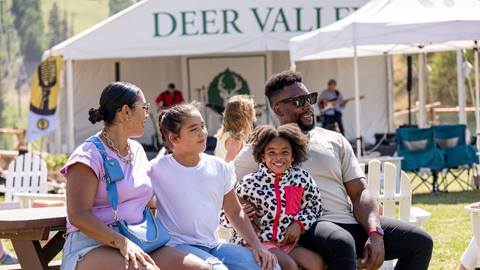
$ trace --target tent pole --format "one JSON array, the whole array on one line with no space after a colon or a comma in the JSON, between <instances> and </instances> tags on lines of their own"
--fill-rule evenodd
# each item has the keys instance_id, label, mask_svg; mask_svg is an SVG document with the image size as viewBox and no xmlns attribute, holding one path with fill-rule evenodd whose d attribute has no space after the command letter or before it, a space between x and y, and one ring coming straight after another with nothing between
<instances>
[{"instance_id":1,"label":"tent pole","mask_svg":"<svg viewBox=\"0 0 480 270\"><path fill-rule=\"evenodd\" d=\"M393 80L393 62L392 55L390 55L386 54L387 66L387 88L388 110L388 132L393 132L394 130L394 98L393 87L394 89Z\"/></svg>"},{"instance_id":2,"label":"tent pole","mask_svg":"<svg viewBox=\"0 0 480 270\"><path fill-rule=\"evenodd\" d=\"M459 113L458 111L459 123L462 124L466 124L465 99L465 87L464 82L463 61L463 53L461 49L457 49L456 52L457 75L457 83L458 101Z\"/></svg>"},{"instance_id":3,"label":"tent pole","mask_svg":"<svg viewBox=\"0 0 480 270\"><path fill-rule=\"evenodd\" d=\"M480 143L479 137L480 133L480 94L479 73L479 60L478 43L479 42L475 41L474 54L474 63L475 95L475 100L476 98L475 107L476 131L477 141L477 147Z\"/></svg>"},{"instance_id":4,"label":"tent pole","mask_svg":"<svg viewBox=\"0 0 480 270\"><path fill-rule=\"evenodd\" d=\"M67 62L66 69L67 74L66 78L67 86L67 127L68 125L67 132L67 136L68 150L70 153L73 152L75 146L74 121L74 104L73 97L74 99L73 86L73 62L70 58Z\"/></svg>"},{"instance_id":5,"label":"tent pole","mask_svg":"<svg viewBox=\"0 0 480 270\"><path fill-rule=\"evenodd\" d=\"M267 81L269 77L273 74L273 59L272 52L266 52L266 60L265 77L265 81ZM276 122L272 118L273 114L274 115L267 97L264 94L264 102L265 106L266 120L267 124L271 124Z\"/></svg>"},{"instance_id":6,"label":"tent pole","mask_svg":"<svg viewBox=\"0 0 480 270\"><path fill-rule=\"evenodd\" d=\"M419 61L419 75L418 73L419 80L419 84L418 86L419 90L418 95L419 93L419 105L418 103L419 109L419 121L418 125L421 129L422 128L426 127L426 120L425 103L424 82L424 75L425 59L424 57L425 53L423 52L418 55Z\"/></svg>"},{"instance_id":7,"label":"tent pole","mask_svg":"<svg viewBox=\"0 0 480 270\"><path fill-rule=\"evenodd\" d=\"M188 74L187 62L187 58L186 56L182 56L180 57L181 63L181 73L182 93L187 96L188 100L188 102L190 102L194 99L191 92L192 92L190 88Z\"/></svg>"},{"instance_id":8,"label":"tent pole","mask_svg":"<svg viewBox=\"0 0 480 270\"><path fill-rule=\"evenodd\" d=\"M64 109L64 105L60 102L58 102L57 105L57 111L55 115L57 126L55 129L54 136L54 141L55 147L54 149L55 153L62 153L62 133L62 129L60 124L61 122L61 118L60 116L62 112L62 106ZM64 100L62 97L62 93L64 90L60 88L58 100Z\"/></svg>"},{"instance_id":9,"label":"tent pole","mask_svg":"<svg viewBox=\"0 0 480 270\"><path fill-rule=\"evenodd\" d=\"M357 158L361 157L362 153L362 141L360 127L360 95L359 93L358 64L357 47L358 46L354 45L354 57L353 61L354 67L354 78L355 100L355 111L356 133L356 150Z\"/></svg>"}]
</instances>

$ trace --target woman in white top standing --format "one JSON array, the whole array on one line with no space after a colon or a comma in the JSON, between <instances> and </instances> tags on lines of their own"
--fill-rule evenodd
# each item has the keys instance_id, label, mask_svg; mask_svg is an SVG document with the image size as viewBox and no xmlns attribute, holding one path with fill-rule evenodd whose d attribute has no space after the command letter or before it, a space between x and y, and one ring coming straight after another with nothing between
<instances>
[{"instance_id":1,"label":"woman in white top standing","mask_svg":"<svg viewBox=\"0 0 480 270\"><path fill-rule=\"evenodd\" d=\"M252 98L246 95L237 95L232 97L228 100L223 114L222 125L216 135L217 143L214 154L228 162L233 160L243 147L247 138L252 132L253 128L253 124L256 120L256 113L254 107L254 102Z\"/></svg>"}]
</instances>

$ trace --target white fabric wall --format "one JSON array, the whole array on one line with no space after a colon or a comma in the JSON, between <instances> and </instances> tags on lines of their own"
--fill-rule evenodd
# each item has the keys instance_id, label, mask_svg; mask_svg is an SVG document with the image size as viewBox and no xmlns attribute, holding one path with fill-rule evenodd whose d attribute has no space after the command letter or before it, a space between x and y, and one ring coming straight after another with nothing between
<instances>
[{"instance_id":1,"label":"white fabric wall","mask_svg":"<svg viewBox=\"0 0 480 270\"><path fill-rule=\"evenodd\" d=\"M167 88L168 83L172 82L176 84L178 88L182 90L185 98L188 96L187 92L181 88L181 70L180 57L161 57L157 58L142 58L111 60L93 60L75 61L73 65L74 73L74 96L75 132L75 145L78 145L96 131L101 130L102 124L100 123L93 125L88 121L88 110L92 107L98 107L99 98L104 87L109 83L115 80L115 62L120 62L120 76L121 80L130 82L140 87L144 92L147 102L150 102L152 106L152 112L156 121L155 99L160 92ZM141 143L151 144L151 137L154 133L154 127L150 118L146 123L144 136L138 139ZM61 97L60 120L60 126L66 127L66 102L63 94ZM62 144L66 143L66 133L62 131ZM67 90L62 89L62 94Z\"/></svg>"},{"instance_id":2,"label":"white fabric wall","mask_svg":"<svg viewBox=\"0 0 480 270\"><path fill-rule=\"evenodd\" d=\"M88 120L88 110L92 107L97 107L101 92L106 85L115 79L115 62L119 62L121 79L138 85L144 92L146 98L152 105L152 114L156 112L154 101L157 95L171 82L175 83L179 89L183 91L184 98L188 99L188 88L182 86L182 66L180 57L159 57L155 58L146 58L73 61L74 79L75 145L78 145L90 135L101 129L101 124L92 125ZM374 142L373 133L378 132L386 132L388 127L387 116L386 65L383 57L360 58L359 64L360 74L360 92L367 97L361 101L362 121L362 133L367 142ZM322 91L325 87L328 79L333 78L337 80L339 90L347 97L354 97L353 90L352 61L347 59L331 60L301 62L297 63L297 70L303 74L306 86L312 91ZM271 57L271 71L276 73L289 68L289 59L288 52L272 52ZM347 138L354 139L355 135L354 114L354 102L347 104L344 117L344 121ZM65 89L61 90L59 113L60 127L66 127L66 110ZM145 135L138 140L143 143L151 144L154 127L150 118L146 124ZM65 152L66 132L60 130L61 146L57 148ZM263 89L258 89L255 95L263 95ZM268 74L267 79L272 74Z\"/></svg>"}]
</instances>

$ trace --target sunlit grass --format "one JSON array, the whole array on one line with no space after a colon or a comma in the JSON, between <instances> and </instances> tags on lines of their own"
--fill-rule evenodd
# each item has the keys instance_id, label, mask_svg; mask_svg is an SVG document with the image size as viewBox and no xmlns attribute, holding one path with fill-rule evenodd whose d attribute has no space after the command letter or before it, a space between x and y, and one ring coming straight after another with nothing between
<instances>
[{"instance_id":1,"label":"sunlit grass","mask_svg":"<svg viewBox=\"0 0 480 270\"><path fill-rule=\"evenodd\" d=\"M432 195L429 190L423 187L413 196L413 202L414 206L422 208L432 213L432 217L425 223L423 228L431 235L434 241L434 245L432 258L429 269L436 270L456 269L459 265L460 259L472 236L471 227L470 216L468 212L464 210L465 205L480 201L480 190L461 191L459 184L454 184L449 187L449 192L445 193L441 192L436 195Z\"/></svg>"}]
</instances>

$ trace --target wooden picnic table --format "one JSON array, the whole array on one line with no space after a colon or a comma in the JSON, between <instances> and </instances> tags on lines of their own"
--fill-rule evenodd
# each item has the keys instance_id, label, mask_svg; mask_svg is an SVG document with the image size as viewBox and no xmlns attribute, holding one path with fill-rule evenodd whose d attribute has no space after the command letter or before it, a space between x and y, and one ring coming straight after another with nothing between
<instances>
[{"instance_id":1,"label":"wooden picnic table","mask_svg":"<svg viewBox=\"0 0 480 270\"><path fill-rule=\"evenodd\" d=\"M4 210L0 210L0 239L9 239L11 240L22 269L35 270L39 269L43 270L55 268L49 268L48 264L62 249L65 240L63 236L66 231L66 207L31 208ZM40 241L49 239L50 232L56 232L56 234L42 247Z\"/></svg>"}]
</instances>

